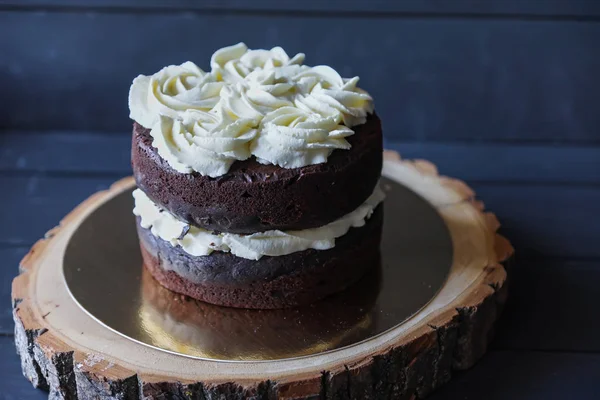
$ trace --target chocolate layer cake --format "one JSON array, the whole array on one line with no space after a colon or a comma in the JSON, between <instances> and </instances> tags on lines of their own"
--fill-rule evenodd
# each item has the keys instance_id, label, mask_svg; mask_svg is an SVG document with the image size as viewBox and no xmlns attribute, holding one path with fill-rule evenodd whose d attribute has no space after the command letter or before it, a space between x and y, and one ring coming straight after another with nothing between
<instances>
[{"instance_id":1,"label":"chocolate layer cake","mask_svg":"<svg viewBox=\"0 0 600 400\"><path fill-rule=\"evenodd\" d=\"M166 288L214 304L245 308L281 308L310 303L347 288L377 264L383 218L380 204L384 196L378 185L382 164L382 137L380 120L374 112L371 96L357 86L358 78L345 79L328 66L302 66L303 53L291 58L281 49L249 50L242 43L216 51L211 60L211 72L205 72L191 62L166 67L151 76L138 76L130 87L129 106L134 124L132 146L132 164L138 189L134 193L138 230L145 268Z\"/></svg>"}]
</instances>

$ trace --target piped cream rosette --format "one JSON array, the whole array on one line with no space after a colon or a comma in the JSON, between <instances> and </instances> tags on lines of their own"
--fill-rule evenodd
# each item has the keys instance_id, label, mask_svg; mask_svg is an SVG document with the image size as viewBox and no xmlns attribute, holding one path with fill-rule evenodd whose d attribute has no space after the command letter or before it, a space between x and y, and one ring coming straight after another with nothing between
<instances>
[{"instance_id":1,"label":"piped cream rosette","mask_svg":"<svg viewBox=\"0 0 600 400\"><path fill-rule=\"evenodd\" d=\"M353 131L340 123L340 115L325 117L319 114L293 107L281 107L267 114L262 120L259 129L261 133L251 144L251 152L259 162L266 164L273 164L286 168L294 168L326 162L329 155L334 149L349 149L350 145L345 137L352 135Z\"/></svg>"},{"instance_id":2,"label":"piped cream rosette","mask_svg":"<svg viewBox=\"0 0 600 400\"><path fill-rule=\"evenodd\" d=\"M242 81L251 73L256 70L274 70L277 68L295 65L300 67L306 56L302 53L298 54L291 59L281 47L275 47L270 50L259 49L255 50L248 50L247 46L243 43L238 44L217 50L213 55L210 63L213 75L220 81L234 83Z\"/></svg>"},{"instance_id":3,"label":"piped cream rosette","mask_svg":"<svg viewBox=\"0 0 600 400\"><path fill-rule=\"evenodd\" d=\"M208 111L214 108L220 100L220 92L225 82L217 82L213 74L205 72L191 62L186 62L178 66L168 66L151 76L138 75L134 80L130 89L129 98L130 117L141 125L149 129L160 121L160 115L176 119L181 118L183 113L189 110L195 110Z\"/></svg>"},{"instance_id":4,"label":"piped cream rosette","mask_svg":"<svg viewBox=\"0 0 600 400\"><path fill-rule=\"evenodd\" d=\"M181 119L172 119L161 115L160 122L151 129L151 135L154 139L153 144L160 156L166 160L172 168L182 173L188 173L196 171L214 178L225 174L235 160L244 160L250 157L250 142L256 137L255 120L247 118L231 119L227 113L194 111L189 110L181 114Z\"/></svg>"}]
</instances>

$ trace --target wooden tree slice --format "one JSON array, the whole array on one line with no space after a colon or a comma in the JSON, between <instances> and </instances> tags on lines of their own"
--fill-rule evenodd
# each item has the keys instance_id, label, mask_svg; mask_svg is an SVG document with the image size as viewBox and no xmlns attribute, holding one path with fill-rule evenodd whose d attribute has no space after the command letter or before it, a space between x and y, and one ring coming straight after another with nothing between
<instances>
[{"instance_id":1,"label":"wooden tree slice","mask_svg":"<svg viewBox=\"0 0 600 400\"><path fill-rule=\"evenodd\" d=\"M21 358L23 373L36 387L48 390L52 399L161 399L166 398L189 399L327 399L420 398L450 379L453 370L470 368L485 352L506 297L506 273L503 263L511 257L513 250L508 241L496 233L499 223L493 214L484 212L483 203L476 201L472 190L460 181L438 175L435 165L423 160L402 161L397 153L385 152L383 175L413 190L436 208L448 226L454 246L454 257L448 281L432 301L408 321L377 337L347 348L303 358L261 362L226 362L192 359L156 350L124 338L97 323L75 304L68 292L61 272L63 255L70 237L87 215L103 203L135 185L131 177L116 182L109 190L94 194L75 209L30 250L21 263L21 273L13 282L12 294L16 345Z\"/></svg>"}]
</instances>

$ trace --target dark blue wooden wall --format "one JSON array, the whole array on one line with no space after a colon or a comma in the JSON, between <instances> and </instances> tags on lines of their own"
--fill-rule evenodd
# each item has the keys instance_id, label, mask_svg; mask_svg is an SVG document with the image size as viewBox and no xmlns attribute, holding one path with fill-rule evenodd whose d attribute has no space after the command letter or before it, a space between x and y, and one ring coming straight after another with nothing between
<instances>
[{"instance_id":1,"label":"dark blue wooden wall","mask_svg":"<svg viewBox=\"0 0 600 400\"><path fill-rule=\"evenodd\" d=\"M166 64L193 60L206 69L213 50L242 40L255 49L282 45L289 53L306 52L308 64L330 64L347 76L357 74L376 100L376 107L383 120L387 146L400 151L403 156L428 158L437 164L442 173L465 179L498 217L517 250L518 259L511 272L511 297L492 352L472 371L456 380L436 398L506 399L511 398L593 398L600 390L600 323L596 311L600 271L600 0L105 0L0 0L0 261L0 295L6 307L0 309L0 398L42 398L19 375L19 368L11 347L12 320L8 297L16 265L32 243L89 194L130 173L129 156L131 122L128 118L127 95L131 80L139 73L150 74Z\"/></svg>"},{"instance_id":2,"label":"dark blue wooden wall","mask_svg":"<svg viewBox=\"0 0 600 400\"><path fill-rule=\"evenodd\" d=\"M435 140L600 142L600 73L600 0L390 0L386 1L258 0L189 1L91 0L0 1L0 82L1 88L0 127L14 129L47 129L127 132L129 126L126 98L131 80L139 73L152 73L164 65L191 60L208 69L208 59L215 49L243 40L252 48L269 48L279 44L291 53L306 52L308 64L330 64L347 76L360 75L363 86L375 96L377 109L383 119L388 140Z\"/></svg>"}]
</instances>

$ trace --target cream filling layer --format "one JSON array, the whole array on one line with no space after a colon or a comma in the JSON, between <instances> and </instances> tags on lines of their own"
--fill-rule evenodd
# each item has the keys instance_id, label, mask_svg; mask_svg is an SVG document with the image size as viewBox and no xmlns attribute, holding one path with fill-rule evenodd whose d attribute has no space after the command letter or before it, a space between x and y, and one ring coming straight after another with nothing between
<instances>
[{"instance_id":1,"label":"cream filling layer","mask_svg":"<svg viewBox=\"0 0 600 400\"><path fill-rule=\"evenodd\" d=\"M257 260L264 256L281 256L308 249L323 250L332 249L335 245L335 239L346 234L350 228L363 226L372 214L376 206L383 201L385 195L378 184L372 194L358 208L335 221L321 227L303 230L287 231L274 230L246 235L227 233L216 234L212 232L186 223L178 219L167 211L160 208L139 189L134 190L133 195L135 200L134 215L139 216L143 228L150 229L153 234L175 246L179 245L183 250L193 256L206 256L215 251L230 252L234 255L243 258Z\"/></svg>"}]
</instances>

